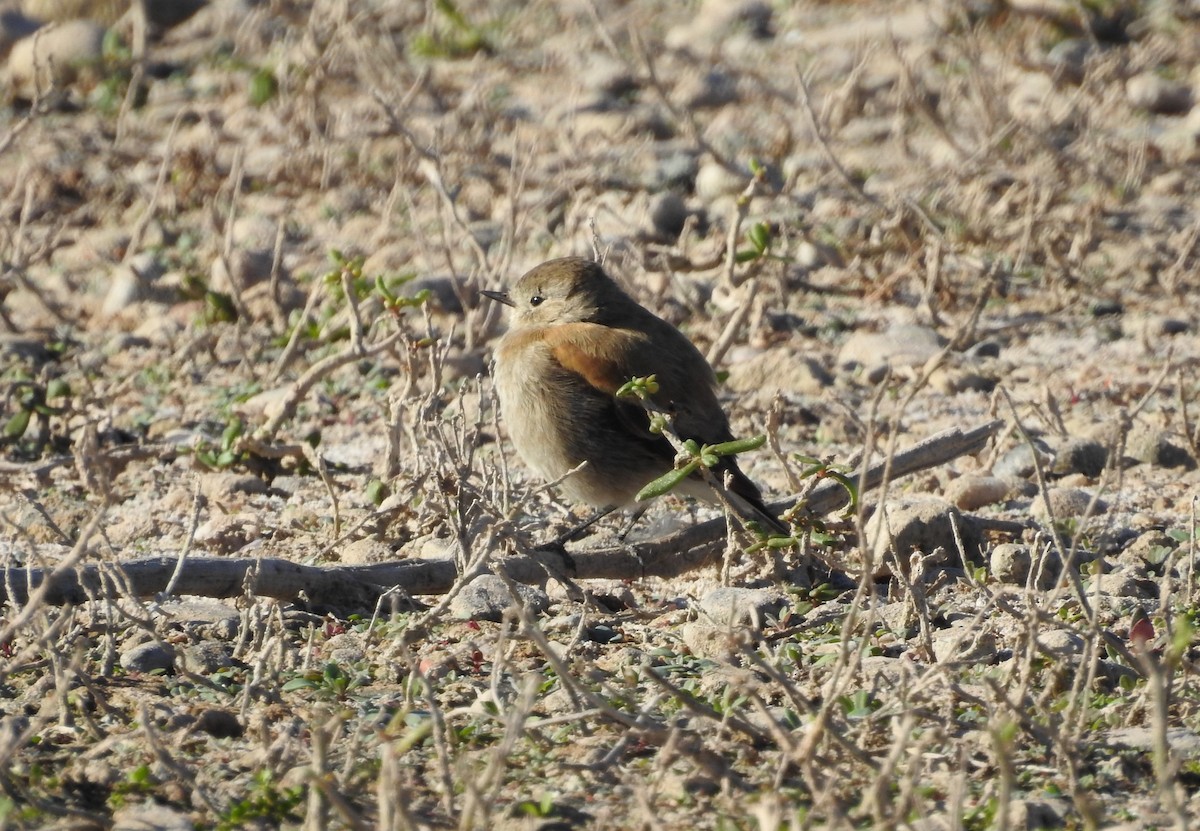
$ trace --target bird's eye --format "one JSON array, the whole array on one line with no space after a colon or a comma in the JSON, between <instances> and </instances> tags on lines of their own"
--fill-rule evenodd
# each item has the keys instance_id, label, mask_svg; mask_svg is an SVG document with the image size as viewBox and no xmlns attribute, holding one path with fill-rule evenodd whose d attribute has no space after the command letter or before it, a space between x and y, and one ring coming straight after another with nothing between
<instances>
[{"instance_id":1,"label":"bird's eye","mask_svg":"<svg viewBox=\"0 0 1200 831\"><path fill-rule=\"evenodd\" d=\"M545 299L540 295L535 295L530 298L530 302L531 306L537 306L541 304Z\"/></svg>"}]
</instances>

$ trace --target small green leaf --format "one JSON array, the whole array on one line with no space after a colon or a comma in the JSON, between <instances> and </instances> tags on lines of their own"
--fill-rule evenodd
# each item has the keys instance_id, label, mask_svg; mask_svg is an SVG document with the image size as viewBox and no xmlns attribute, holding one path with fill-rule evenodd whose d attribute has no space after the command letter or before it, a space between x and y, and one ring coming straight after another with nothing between
<instances>
[{"instance_id":1,"label":"small green leaf","mask_svg":"<svg viewBox=\"0 0 1200 831\"><path fill-rule=\"evenodd\" d=\"M366 495L369 501L377 507L390 495L390 491L386 484L378 479L373 479L366 485Z\"/></svg>"},{"instance_id":2,"label":"small green leaf","mask_svg":"<svg viewBox=\"0 0 1200 831\"><path fill-rule=\"evenodd\" d=\"M261 68L252 76L249 87L249 101L256 107L260 107L275 97L278 91L278 82L274 74L269 69Z\"/></svg>"},{"instance_id":3,"label":"small green leaf","mask_svg":"<svg viewBox=\"0 0 1200 831\"><path fill-rule=\"evenodd\" d=\"M757 449L763 446L766 441L766 435L762 434L756 436L719 443L708 447L709 452L721 456L736 454Z\"/></svg>"},{"instance_id":4,"label":"small green leaf","mask_svg":"<svg viewBox=\"0 0 1200 831\"><path fill-rule=\"evenodd\" d=\"M231 323L236 321L238 317L237 311L230 295L209 290L204 294L205 306L204 318L207 323L216 323L220 322Z\"/></svg>"},{"instance_id":5,"label":"small green leaf","mask_svg":"<svg viewBox=\"0 0 1200 831\"><path fill-rule=\"evenodd\" d=\"M761 252L749 249L743 249L735 253L735 261L738 263L745 263L757 259L761 257Z\"/></svg>"},{"instance_id":6,"label":"small green leaf","mask_svg":"<svg viewBox=\"0 0 1200 831\"><path fill-rule=\"evenodd\" d=\"M755 248L759 254L765 253L770 246L771 236L769 227L766 223L758 222L751 227L748 233L749 240Z\"/></svg>"},{"instance_id":7,"label":"small green leaf","mask_svg":"<svg viewBox=\"0 0 1200 831\"><path fill-rule=\"evenodd\" d=\"M652 481L642 488L635 497L635 501L644 501L668 493L680 483L694 473L700 464L700 459L693 459L681 468L670 471Z\"/></svg>"},{"instance_id":8,"label":"small green leaf","mask_svg":"<svg viewBox=\"0 0 1200 831\"><path fill-rule=\"evenodd\" d=\"M20 410L11 417L5 425L3 432L4 438L11 440L19 439L23 436L28 427L31 415L30 410Z\"/></svg>"},{"instance_id":9,"label":"small green leaf","mask_svg":"<svg viewBox=\"0 0 1200 831\"><path fill-rule=\"evenodd\" d=\"M701 451L700 445L693 439L688 439L682 443L686 452L693 456L698 456Z\"/></svg>"},{"instance_id":10,"label":"small green leaf","mask_svg":"<svg viewBox=\"0 0 1200 831\"><path fill-rule=\"evenodd\" d=\"M46 389L46 399L50 400L67 397L71 396L71 389L68 383L61 378L57 378L50 381Z\"/></svg>"}]
</instances>

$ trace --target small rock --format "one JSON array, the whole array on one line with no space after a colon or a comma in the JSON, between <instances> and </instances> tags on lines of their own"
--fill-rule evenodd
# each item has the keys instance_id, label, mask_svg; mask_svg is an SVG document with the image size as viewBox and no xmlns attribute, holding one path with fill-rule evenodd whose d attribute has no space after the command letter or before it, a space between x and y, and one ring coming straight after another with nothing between
<instances>
[{"instance_id":1,"label":"small rock","mask_svg":"<svg viewBox=\"0 0 1200 831\"><path fill-rule=\"evenodd\" d=\"M1046 68L1053 73L1057 73L1061 78L1069 83L1078 84L1083 80L1087 57L1093 52L1093 45L1091 41L1085 38L1067 38L1054 45L1046 55Z\"/></svg>"},{"instance_id":2,"label":"small rock","mask_svg":"<svg viewBox=\"0 0 1200 831\"><path fill-rule=\"evenodd\" d=\"M711 69L702 75L688 77L676 86L675 97L683 102L684 106L693 110L720 107L736 102L738 97L736 80L727 73L717 69Z\"/></svg>"},{"instance_id":3,"label":"small rock","mask_svg":"<svg viewBox=\"0 0 1200 831\"><path fill-rule=\"evenodd\" d=\"M137 301L149 299L152 285L165 272L162 266L151 253L142 253L132 257L130 261L115 268L110 277L109 288L100 310L101 317L111 317L119 313Z\"/></svg>"},{"instance_id":4,"label":"small rock","mask_svg":"<svg viewBox=\"0 0 1200 831\"><path fill-rule=\"evenodd\" d=\"M1036 459L1044 466L1051 462L1052 456L1049 446L1039 439L1034 438L1033 447L1024 442L1015 446L1004 454L993 466L992 471L995 476L1007 479L1027 479L1035 474L1035 447L1037 455Z\"/></svg>"},{"instance_id":5,"label":"small rock","mask_svg":"<svg viewBox=\"0 0 1200 831\"><path fill-rule=\"evenodd\" d=\"M990 572L994 579L1003 583L1018 585L1026 585L1032 562L1032 556L1028 546L1012 543L1003 543L996 546L991 553L990 562Z\"/></svg>"},{"instance_id":6,"label":"small rock","mask_svg":"<svg viewBox=\"0 0 1200 831\"><path fill-rule=\"evenodd\" d=\"M1075 473L1080 473L1091 478L1097 477L1102 473L1107 462L1108 450L1101 442L1087 439L1070 439L1059 448L1047 472L1052 475L1060 477Z\"/></svg>"},{"instance_id":7,"label":"small rock","mask_svg":"<svg viewBox=\"0 0 1200 831\"><path fill-rule=\"evenodd\" d=\"M214 259L210 268L209 288L214 291L229 294L243 291L270 278L274 259L273 252L269 250L238 249L230 253L229 259L219 256Z\"/></svg>"},{"instance_id":8,"label":"small rock","mask_svg":"<svg viewBox=\"0 0 1200 831\"><path fill-rule=\"evenodd\" d=\"M1001 353L1002 347L1000 343L992 340L984 340L975 344L963 353L968 357L976 360L981 359L998 358Z\"/></svg>"},{"instance_id":9,"label":"small rock","mask_svg":"<svg viewBox=\"0 0 1200 831\"><path fill-rule=\"evenodd\" d=\"M202 496L210 500L226 503L241 495L267 493L269 489L265 481L256 476L228 471L217 471L202 475L200 479L200 492Z\"/></svg>"},{"instance_id":10,"label":"small rock","mask_svg":"<svg viewBox=\"0 0 1200 831\"><path fill-rule=\"evenodd\" d=\"M120 665L128 672L147 673L159 670L170 672L174 670L176 655L175 650L166 644L155 641L135 646L122 652L119 659Z\"/></svg>"},{"instance_id":11,"label":"small rock","mask_svg":"<svg viewBox=\"0 0 1200 831\"><path fill-rule=\"evenodd\" d=\"M951 481L944 490L945 498L961 510L970 511L1008 499L1011 491L1009 483L1003 479L992 476L966 475Z\"/></svg>"},{"instance_id":12,"label":"small rock","mask_svg":"<svg viewBox=\"0 0 1200 831\"><path fill-rule=\"evenodd\" d=\"M388 543L371 537L350 541L339 550L339 558L342 563L349 565L365 565L381 563L396 559L396 554Z\"/></svg>"},{"instance_id":13,"label":"small rock","mask_svg":"<svg viewBox=\"0 0 1200 831\"><path fill-rule=\"evenodd\" d=\"M677 238L684 228L689 212L685 203L681 196L673 191L666 191L655 196L652 200L648 211L654 234L664 239L673 240Z\"/></svg>"},{"instance_id":14,"label":"small rock","mask_svg":"<svg viewBox=\"0 0 1200 831\"><path fill-rule=\"evenodd\" d=\"M513 606L514 600L505 582L499 577L492 574L483 574L476 578L461 591L450 604L449 613L459 620L476 620L501 621L506 610ZM535 587L517 584L517 591L523 603L535 614L543 612L550 603L546 593Z\"/></svg>"},{"instance_id":15,"label":"small rock","mask_svg":"<svg viewBox=\"0 0 1200 831\"><path fill-rule=\"evenodd\" d=\"M1085 640L1075 633L1059 629L1054 629L1037 633L1037 646L1045 654L1054 659L1065 659L1082 653L1085 647Z\"/></svg>"},{"instance_id":16,"label":"small rock","mask_svg":"<svg viewBox=\"0 0 1200 831\"><path fill-rule=\"evenodd\" d=\"M1018 798L1011 800L1008 811L1009 826L1016 831L1035 831L1039 829L1064 828L1068 817L1071 813L1071 804L1064 799L1045 797L1037 799Z\"/></svg>"},{"instance_id":17,"label":"small rock","mask_svg":"<svg viewBox=\"0 0 1200 831\"><path fill-rule=\"evenodd\" d=\"M504 227L502 223L491 220L479 220L468 223L467 228L473 238L486 251L502 240L504 233Z\"/></svg>"},{"instance_id":18,"label":"small rock","mask_svg":"<svg viewBox=\"0 0 1200 831\"><path fill-rule=\"evenodd\" d=\"M203 732L216 738L238 738L245 734L245 729L234 712L219 708L208 708L199 712L192 726L193 731Z\"/></svg>"},{"instance_id":19,"label":"small rock","mask_svg":"<svg viewBox=\"0 0 1200 831\"><path fill-rule=\"evenodd\" d=\"M919 366L941 351L943 346L940 336L933 329L913 324L904 324L894 326L881 333L860 330L853 333L843 344L838 354L837 363L839 367Z\"/></svg>"},{"instance_id":20,"label":"small rock","mask_svg":"<svg viewBox=\"0 0 1200 831\"><path fill-rule=\"evenodd\" d=\"M740 176L719 163L712 161L707 161L700 168L695 177L695 196L707 205L725 196L731 196L739 194L745 189L749 181L749 174Z\"/></svg>"},{"instance_id":21,"label":"small rock","mask_svg":"<svg viewBox=\"0 0 1200 831\"><path fill-rule=\"evenodd\" d=\"M1187 449L1168 432L1152 428L1140 427L1132 432L1126 443L1126 454L1139 462L1167 468L1194 468L1197 464Z\"/></svg>"},{"instance_id":22,"label":"small rock","mask_svg":"<svg viewBox=\"0 0 1200 831\"><path fill-rule=\"evenodd\" d=\"M69 85L99 64L102 58L105 27L89 20L73 20L56 25L43 27L13 46L8 62L8 76L11 96L22 99L32 99L55 88Z\"/></svg>"},{"instance_id":23,"label":"small rock","mask_svg":"<svg viewBox=\"0 0 1200 831\"><path fill-rule=\"evenodd\" d=\"M1086 585L1089 592L1096 590L1097 584L1101 594L1113 597L1124 597L1151 600L1157 599L1159 594L1159 585L1157 581L1147 578L1143 570L1121 566L1112 571L1091 578Z\"/></svg>"},{"instance_id":24,"label":"small rock","mask_svg":"<svg viewBox=\"0 0 1200 831\"><path fill-rule=\"evenodd\" d=\"M1153 729L1149 727L1129 727L1116 729L1094 736L1110 747L1124 747L1147 752L1154 750L1156 741ZM1190 759L1200 757L1200 734L1185 727L1169 727L1166 731L1167 742L1173 755Z\"/></svg>"},{"instance_id":25,"label":"small rock","mask_svg":"<svg viewBox=\"0 0 1200 831\"><path fill-rule=\"evenodd\" d=\"M186 663L191 670L203 674L210 674L226 668L236 666L238 662L233 658L233 649L229 644L211 640L203 640L187 646L183 652Z\"/></svg>"},{"instance_id":26,"label":"small rock","mask_svg":"<svg viewBox=\"0 0 1200 831\"><path fill-rule=\"evenodd\" d=\"M951 661L985 664L995 663L997 655L997 644L995 634L989 630L972 630L965 626L953 626L949 629L937 630L932 633L934 657L939 664Z\"/></svg>"},{"instance_id":27,"label":"small rock","mask_svg":"<svg viewBox=\"0 0 1200 831\"><path fill-rule=\"evenodd\" d=\"M877 509L866 523L864 545L873 546L875 563L886 571L889 550L894 550L902 567L907 568L910 554L915 551L928 555L940 548L947 552L957 552L958 548L952 524L957 526L967 557L975 557L978 553L981 537L975 525L950 503L937 497L918 496L896 499Z\"/></svg>"},{"instance_id":28,"label":"small rock","mask_svg":"<svg viewBox=\"0 0 1200 831\"><path fill-rule=\"evenodd\" d=\"M815 396L834 383L834 379L816 359L798 354L796 350L785 346L768 350L746 361L732 364L726 386L736 393L751 393L763 391L772 396L778 392Z\"/></svg>"},{"instance_id":29,"label":"small rock","mask_svg":"<svg viewBox=\"0 0 1200 831\"><path fill-rule=\"evenodd\" d=\"M772 10L769 4L760 0L707 0L699 8L689 22L668 31L663 41L669 49L686 50L698 53L724 46L739 36L753 40L765 39L772 36Z\"/></svg>"},{"instance_id":30,"label":"small rock","mask_svg":"<svg viewBox=\"0 0 1200 831\"><path fill-rule=\"evenodd\" d=\"M322 649L330 661L344 667L358 663L366 657L366 651L361 637L354 633L341 633L331 637L322 645Z\"/></svg>"},{"instance_id":31,"label":"small rock","mask_svg":"<svg viewBox=\"0 0 1200 831\"><path fill-rule=\"evenodd\" d=\"M1090 306L1088 310L1090 315L1097 318L1114 316L1118 316L1124 314L1124 307L1122 303L1116 300L1107 299L1095 300Z\"/></svg>"},{"instance_id":32,"label":"small rock","mask_svg":"<svg viewBox=\"0 0 1200 831\"><path fill-rule=\"evenodd\" d=\"M1032 515L1039 520L1045 522L1082 517L1092 504L1093 496L1082 489L1069 488L1050 488L1044 496L1040 494L1034 499L1030 509ZM1091 515L1104 513L1108 507L1105 501L1098 498L1091 510Z\"/></svg>"},{"instance_id":33,"label":"small rock","mask_svg":"<svg viewBox=\"0 0 1200 831\"><path fill-rule=\"evenodd\" d=\"M693 191L699 167L697 156L692 152L680 150L673 150L655 158L654 166L648 178L647 190L657 191L678 189L687 192Z\"/></svg>"},{"instance_id":34,"label":"small rock","mask_svg":"<svg viewBox=\"0 0 1200 831\"><path fill-rule=\"evenodd\" d=\"M685 623L680 630L681 638L691 654L699 658L725 662L732 661L740 651L739 640L729 628L715 626L706 621L698 620Z\"/></svg>"},{"instance_id":35,"label":"small rock","mask_svg":"<svg viewBox=\"0 0 1200 831\"><path fill-rule=\"evenodd\" d=\"M111 831L193 831L195 824L189 815L152 801L136 804L127 804L115 810L112 816Z\"/></svg>"},{"instance_id":36,"label":"small rock","mask_svg":"<svg viewBox=\"0 0 1200 831\"><path fill-rule=\"evenodd\" d=\"M698 601L700 610L714 626L725 628L748 626L755 629L761 629L766 625L768 618L777 618L787 605L787 597L779 592L766 589L755 589L735 587L721 587L711 591Z\"/></svg>"},{"instance_id":37,"label":"small rock","mask_svg":"<svg viewBox=\"0 0 1200 831\"><path fill-rule=\"evenodd\" d=\"M222 514L213 516L197 528L194 538L196 543L216 552L231 553L240 549L261 537L262 528L260 524L262 517L249 513L242 513L230 515Z\"/></svg>"},{"instance_id":38,"label":"small rock","mask_svg":"<svg viewBox=\"0 0 1200 831\"><path fill-rule=\"evenodd\" d=\"M33 34L40 26L39 22L24 15L20 10L13 8L0 9L0 59L6 58L15 43Z\"/></svg>"},{"instance_id":39,"label":"small rock","mask_svg":"<svg viewBox=\"0 0 1200 831\"><path fill-rule=\"evenodd\" d=\"M1190 87L1185 84L1167 79L1153 72L1144 72L1129 79L1126 83L1126 93L1128 101L1133 107L1156 114L1179 114L1187 112L1192 107L1192 93Z\"/></svg>"}]
</instances>

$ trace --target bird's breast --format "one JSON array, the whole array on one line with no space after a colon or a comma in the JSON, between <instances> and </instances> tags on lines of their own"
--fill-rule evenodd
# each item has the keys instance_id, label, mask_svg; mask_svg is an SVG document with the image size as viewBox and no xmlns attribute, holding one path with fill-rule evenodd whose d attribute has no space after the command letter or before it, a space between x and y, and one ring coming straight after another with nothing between
<instances>
[{"instance_id":1,"label":"bird's breast","mask_svg":"<svg viewBox=\"0 0 1200 831\"><path fill-rule=\"evenodd\" d=\"M505 336L497 348L495 368L495 384L503 416L511 441L524 461L545 479L559 478L577 464L568 453L568 432L573 425L570 401L570 390L556 383L556 374L560 371L549 349L544 343L521 332L515 332Z\"/></svg>"}]
</instances>

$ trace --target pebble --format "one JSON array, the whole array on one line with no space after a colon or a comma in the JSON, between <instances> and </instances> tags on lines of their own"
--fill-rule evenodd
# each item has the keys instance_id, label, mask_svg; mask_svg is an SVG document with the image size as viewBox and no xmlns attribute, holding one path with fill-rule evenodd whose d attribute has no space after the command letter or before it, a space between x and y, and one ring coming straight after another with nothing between
<instances>
[{"instance_id":1,"label":"pebble","mask_svg":"<svg viewBox=\"0 0 1200 831\"><path fill-rule=\"evenodd\" d=\"M948 629L935 630L932 635L934 657L939 664L951 661L985 664L994 663L997 653L997 642L994 632L987 630L971 630L966 626L953 626Z\"/></svg>"},{"instance_id":2,"label":"pebble","mask_svg":"<svg viewBox=\"0 0 1200 831\"><path fill-rule=\"evenodd\" d=\"M707 204L727 196L735 196L741 193L746 187L749 181L749 173L743 176L735 173L724 166L714 161L705 161L696 173L694 186L696 196L703 202Z\"/></svg>"},{"instance_id":3,"label":"pebble","mask_svg":"<svg viewBox=\"0 0 1200 831\"><path fill-rule=\"evenodd\" d=\"M902 566L907 569L910 555L915 551L928 555L940 548L957 559L958 548L952 524L957 526L967 557L977 556L980 539L977 529L957 508L944 499L928 496L913 496L894 499L874 512L865 525L865 545L873 546L874 558L877 568L887 568L888 550L894 550Z\"/></svg>"},{"instance_id":4,"label":"pebble","mask_svg":"<svg viewBox=\"0 0 1200 831\"><path fill-rule=\"evenodd\" d=\"M899 324L891 327L884 332L856 331L844 342L838 353L837 366L845 368L862 367L919 366L941 351L944 345L941 338L934 330L915 324Z\"/></svg>"},{"instance_id":5,"label":"pebble","mask_svg":"<svg viewBox=\"0 0 1200 831\"><path fill-rule=\"evenodd\" d=\"M1184 468L1191 469L1196 466L1196 461L1173 434L1156 428L1140 427L1132 431L1126 442L1126 455L1140 462L1166 468Z\"/></svg>"},{"instance_id":6,"label":"pebble","mask_svg":"<svg viewBox=\"0 0 1200 831\"><path fill-rule=\"evenodd\" d=\"M242 292L254 285L267 281L270 277L273 264L273 251L263 249L238 249L233 250L228 259L219 256L214 259L210 268L209 288L214 291L231 294L235 291Z\"/></svg>"},{"instance_id":7,"label":"pebble","mask_svg":"<svg viewBox=\"0 0 1200 831\"><path fill-rule=\"evenodd\" d=\"M388 543L372 537L366 537L348 543L339 549L339 560L345 565L367 565L396 560L396 554Z\"/></svg>"},{"instance_id":8,"label":"pebble","mask_svg":"<svg viewBox=\"0 0 1200 831\"><path fill-rule=\"evenodd\" d=\"M699 602L699 609L711 624L719 628L727 628L748 626L758 630L766 626L769 618L777 618L788 604L787 597L780 592L768 589L758 589L727 586L709 591Z\"/></svg>"},{"instance_id":9,"label":"pebble","mask_svg":"<svg viewBox=\"0 0 1200 831\"><path fill-rule=\"evenodd\" d=\"M137 645L122 652L119 659L120 665L129 672L138 673L148 673L158 670L173 671L175 666L176 654L175 650L169 645L154 641Z\"/></svg>"},{"instance_id":10,"label":"pebble","mask_svg":"<svg viewBox=\"0 0 1200 831\"><path fill-rule=\"evenodd\" d=\"M25 16L20 10L13 8L0 9L0 59L6 58L14 44L22 39L30 36L38 29L40 24L35 20Z\"/></svg>"},{"instance_id":11,"label":"pebble","mask_svg":"<svg viewBox=\"0 0 1200 831\"><path fill-rule=\"evenodd\" d=\"M648 211L653 231L655 235L668 240L677 239L684 227L687 219L690 214L682 197L674 191L668 191L654 195L652 199Z\"/></svg>"},{"instance_id":12,"label":"pebble","mask_svg":"<svg viewBox=\"0 0 1200 831\"><path fill-rule=\"evenodd\" d=\"M1102 473L1107 462L1108 454L1107 446L1097 441L1088 439L1071 439L1058 448L1047 474L1060 477L1075 473L1080 473L1091 478L1097 477Z\"/></svg>"},{"instance_id":13,"label":"pebble","mask_svg":"<svg viewBox=\"0 0 1200 831\"><path fill-rule=\"evenodd\" d=\"M8 76L11 96L23 99L31 99L54 88L71 84L91 67L101 63L105 27L89 20L73 20L56 25L44 27L14 44L8 60Z\"/></svg>"},{"instance_id":14,"label":"pebble","mask_svg":"<svg viewBox=\"0 0 1200 831\"><path fill-rule=\"evenodd\" d=\"M1040 651L1055 659L1064 659L1082 653L1086 645L1084 639L1075 633L1060 629L1053 629L1037 633L1037 644Z\"/></svg>"},{"instance_id":15,"label":"pebble","mask_svg":"<svg viewBox=\"0 0 1200 831\"><path fill-rule=\"evenodd\" d=\"M1044 467L1052 460L1052 454L1048 445L1040 439L1033 438L1033 448L1026 441L1018 444L1001 456L993 466L992 473L998 477L1008 479L1012 478L1027 479L1035 475L1035 447L1037 454L1037 459Z\"/></svg>"},{"instance_id":16,"label":"pebble","mask_svg":"<svg viewBox=\"0 0 1200 831\"><path fill-rule=\"evenodd\" d=\"M1150 600L1156 600L1159 594L1157 581L1147 578L1143 570L1122 565L1110 572L1090 578L1086 583L1088 592L1094 591L1097 585L1101 594L1113 597L1129 597Z\"/></svg>"},{"instance_id":17,"label":"pebble","mask_svg":"<svg viewBox=\"0 0 1200 831\"><path fill-rule=\"evenodd\" d=\"M157 803L151 800L134 804L126 804L113 812L110 826L113 831L193 831L196 824L188 814Z\"/></svg>"},{"instance_id":18,"label":"pebble","mask_svg":"<svg viewBox=\"0 0 1200 831\"><path fill-rule=\"evenodd\" d=\"M192 725L194 731L202 732L219 739L238 738L245 734L245 728L238 718L237 714L232 711L220 708L207 708L196 714L196 718Z\"/></svg>"},{"instance_id":19,"label":"pebble","mask_svg":"<svg viewBox=\"0 0 1200 831\"><path fill-rule=\"evenodd\" d=\"M233 656L233 649L229 644L214 640L201 640L184 648L183 653L188 667L194 671L204 674L209 674L238 665Z\"/></svg>"},{"instance_id":20,"label":"pebble","mask_svg":"<svg viewBox=\"0 0 1200 831\"><path fill-rule=\"evenodd\" d=\"M1170 115L1185 113L1192 107L1193 97L1191 88L1186 84L1170 80L1150 70L1130 78L1126 83L1126 95L1131 106L1151 113Z\"/></svg>"},{"instance_id":21,"label":"pebble","mask_svg":"<svg viewBox=\"0 0 1200 831\"><path fill-rule=\"evenodd\" d=\"M352 665L364 660L366 656L366 650L362 638L357 634L348 632L335 635L327 639L321 649L330 661L344 667Z\"/></svg>"},{"instance_id":22,"label":"pebble","mask_svg":"<svg viewBox=\"0 0 1200 831\"><path fill-rule=\"evenodd\" d=\"M110 283L100 310L100 317L111 318L124 310L136 302L150 298L152 285L164 274L164 269L153 254L145 252L134 256L126 263L117 266L110 276Z\"/></svg>"},{"instance_id":23,"label":"pebble","mask_svg":"<svg viewBox=\"0 0 1200 831\"><path fill-rule=\"evenodd\" d=\"M1049 488L1045 495L1040 494L1034 499L1030 509L1031 514L1037 519L1044 522L1082 517L1092 503L1092 495L1082 489L1072 488ZM1098 499L1091 512L1092 516L1103 513L1109 508L1104 500ZM1049 505L1047 510L1047 500Z\"/></svg>"},{"instance_id":24,"label":"pebble","mask_svg":"<svg viewBox=\"0 0 1200 831\"><path fill-rule=\"evenodd\" d=\"M994 476L972 475L964 475L948 483L944 490L944 497L959 509L967 511L973 511L985 506L997 503L1009 498L1012 489L1008 481Z\"/></svg>"},{"instance_id":25,"label":"pebble","mask_svg":"<svg viewBox=\"0 0 1200 831\"><path fill-rule=\"evenodd\" d=\"M513 606L513 597L504 581L498 576L491 574L483 574L471 581L451 602L449 609L451 615L460 620L483 620L499 622L509 608ZM545 611L549 604L549 599L545 592L535 587L517 584L517 592L529 610L535 614Z\"/></svg>"},{"instance_id":26,"label":"pebble","mask_svg":"<svg viewBox=\"0 0 1200 831\"><path fill-rule=\"evenodd\" d=\"M688 149L681 149L670 143L663 143L667 145L656 153L645 186L648 191L653 192L676 190L686 193L694 191L696 178L699 168L699 161L695 151Z\"/></svg>"},{"instance_id":27,"label":"pebble","mask_svg":"<svg viewBox=\"0 0 1200 831\"><path fill-rule=\"evenodd\" d=\"M1028 546L1014 543L1003 543L998 545L992 550L990 558L990 575L999 582L1023 586L1027 583L1032 561L1032 556Z\"/></svg>"},{"instance_id":28,"label":"pebble","mask_svg":"<svg viewBox=\"0 0 1200 831\"><path fill-rule=\"evenodd\" d=\"M772 397L778 392L815 396L833 384L833 376L815 359L801 354L793 347L785 345L766 351L748 360L734 364L730 368L730 373L725 385L731 390L738 393L763 392Z\"/></svg>"},{"instance_id":29,"label":"pebble","mask_svg":"<svg viewBox=\"0 0 1200 831\"><path fill-rule=\"evenodd\" d=\"M683 102L683 106L693 110L717 108L736 102L739 98L735 78L720 69L712 69L700 75L694 75L684 78L676 87L674 93L675 98Z\"/></svg>"}]
</instances>

